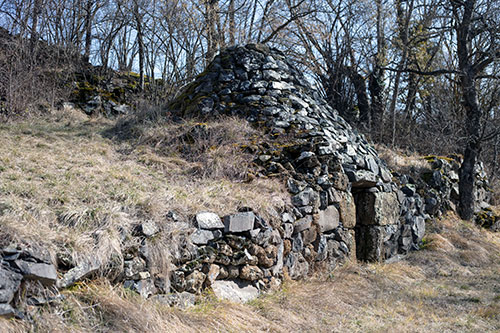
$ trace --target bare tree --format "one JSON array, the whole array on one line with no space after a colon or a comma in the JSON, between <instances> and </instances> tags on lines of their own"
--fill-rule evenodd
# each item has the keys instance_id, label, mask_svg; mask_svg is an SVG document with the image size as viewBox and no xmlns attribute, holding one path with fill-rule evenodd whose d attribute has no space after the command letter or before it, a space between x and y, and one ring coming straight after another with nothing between
<instances>
[{"instance_id":1,"label":"bare tree","mask_svg":"<svg viewBox=\"0 0 500 333\"><path fill-rule=\"evenodd\" d=\"M500 30L498 24L498 5L495 14L494 2L479 3L475 0L456 1L452 0L450 4L453 11L453 17L455 21L454 28L456 35L459 78L462 94L462 102L466 112L466 123L467 140L464 152L464 157L459 176L459 214L464 219L472 219L474 212L474 191L475 169L481 149L481 143L484 138L483 130L484 126L483 121L484 112L478 101L478 81L485 72L488 66L494 62L500 60Z\"/></svg>"}]
</instances>

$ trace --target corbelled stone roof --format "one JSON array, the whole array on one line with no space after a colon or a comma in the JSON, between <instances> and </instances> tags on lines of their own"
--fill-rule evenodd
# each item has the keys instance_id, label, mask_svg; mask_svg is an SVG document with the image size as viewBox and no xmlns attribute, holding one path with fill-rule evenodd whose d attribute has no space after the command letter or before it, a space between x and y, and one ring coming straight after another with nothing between
<instances>
[{"instance_id":1,"label":"corbelled stone roof","mask_svg":"<svg viewBox=\"0 0 500 333\"><path fill-rule=\"evenodd\" d=\"M373 147L360 135L334 110L327 103L310 84L303 74L292 65L280 51L261 45L250 44L246 46L232 47L222 52L193 83L187 86L183 93L172 102L170 108L182 117L198 116L211 117L223 114L240 115L266 129L272 134L277 135L286 133L315 143L315 151L304 151L300 158L310 157L314 154L319 156L330 155L338 158L354 187L371 187L390 183L391 175L385 164L381 161ZM392 190L386 186L385 191Z\"/></svg>"}]
</instances>

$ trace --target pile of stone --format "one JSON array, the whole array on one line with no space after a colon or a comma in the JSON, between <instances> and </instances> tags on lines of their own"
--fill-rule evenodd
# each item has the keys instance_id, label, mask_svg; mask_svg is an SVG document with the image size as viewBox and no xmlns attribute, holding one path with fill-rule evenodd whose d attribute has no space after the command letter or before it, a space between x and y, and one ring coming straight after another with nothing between
<instances>
[{"instance_id":1,"label":"pile of stone","mask_svg":"<svg viewBox=\"0 0 500 333\"><path fill-rule=\"evenodd\" d=\"M196 229L190 236L190 242L197 247L194 258L186 261L181 258L176 258L176 263L180 264L179 268L173 272L171 279L171 286L175 291L180 292L200 293L202 288L212 286L216 280L226 279L246 281L246 284L254 282L256 287L265 287L275 283L274 278L282 271L284 252L284 242L279 232L271 227L266 221L249 209L243 209L238 213L226 216L222 219L216 214L209 212L201 212L195 216Z\"/></svg>"},{"instance_id":2,"label":"pile of stone","mask_svg":"<svg viewBox=\"0 0 500 333\"><path fill-rule=\"evenodd\" d=\"M435 215L448 210L456 210L459 198L459 171L462 160L461 156L457 155L452 155L445 157L431 155L424 158L429 162L431 170L422 174L421 177L424 183L422 187L425 199L426 209L430 214ZM478 212L485 208L489 208L492 193L488 183L487 175L482 162L476 164L475 177L475 182L474 201L475 211Z\"/></svg>"},{"instance_id":3,"label":"pile of stone","mask_svg":"<svg viewBox=\"0 0 500 333\"><path fill-rule=\"evenodd\" d=\"M424 201L424 209L427 214L433 217L438 217L448 211L456 211L459 204L459 170L463 158L459 155L440 156L430 155L423 158L428 162L429 169L425 169L416 174L414 178L408 175L404 175L394 172L393 175L404 193L420 193ZM475 175L474 206L476 224L494 230L498 228L496 222L498 217L491 209L490 204L493 192L489 186L487 175L483 163L479 162L476 166Z\"/></svg>"},{"instance_id":4,"label":"pile of stone","mask_svg":"<svg viewBox=\"0 0 500 333\"><path fill-rule=\"evenodd\" d=\"M57 278L57 272L55 267L52 263L49 253L41 248L30 247L18 245L12 245L1 249L0 266L0 317L9 318L14 317L23 318L23 313L17 310L12 306L21 295L28 299L28 303L36 304L36 305L48 303L51 299L46 299L36 294L31 295L21 291L26 291L26 288L20 287L28 283L54 289Z\"/></svg>"},{"instance_id":5,"label":"pile of stone","mask_svg":"<svg viewBox=\"0 0 500 333\"><path fill-rule=\"evenodd\" d=\"M69 101L74 105L82 109L87 115L95 115L100 114L108 117L127 114L133 109L133 105L131 101L137 100L141 93L140 88L140 82L138 74L130 72L116 72L109 69L103 74L99 67L88 67L85 71L74 73L73 89Z\"/></svg>"}]
</instances>

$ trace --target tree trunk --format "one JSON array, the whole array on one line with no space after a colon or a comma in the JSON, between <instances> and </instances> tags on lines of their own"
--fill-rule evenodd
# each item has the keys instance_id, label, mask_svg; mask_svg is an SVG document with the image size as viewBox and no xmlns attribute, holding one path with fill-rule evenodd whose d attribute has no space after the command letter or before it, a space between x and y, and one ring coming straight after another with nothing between
<instances>
[{"instance_id":1,"label":"tree trunk","mask_svg":"<svg viewBox=\"0 0 500 333\"><path fill-rule=\"evenodd\" d=\"M140 86L140 90L143 91L144 89L144 54L145 54L143 38L144 38L143 33L141 14L139 11L139 6L136 0L134 6L134 14L136 22L137 36L138 46L139 64Z\"/></svg>"},{"instance_id":2,"label":"tree trunk","mask_svg":"<svg viewBox=\"0 0 500 333\"><path fill-rule=\"evenodd\" d=\"M383 119L385 107L384 88L384 81L383 70L377 65L371 74L370 73L369 80L369 86L371 101L371 123L372 134L374 138L378 138L379 141L382 141L383 123Z\"/></svg>"},{"instance_id":3,"label":"tree trunk","mask_svg":"<svg viewBox=\"0 0 500 333\"><path fill-rule=\"evenodd\" d=\"M36 44L38 41L39 36L38 35L38 25L39 17L41 13L42 4L42 0L35 0L33 4L32 15L32 23L30 41L30 50L33 57L34 57L34 53Z\"/></svg>"},{"instance_id":4,"label":"tree trunk","mask_svg":"<svg viewBox=\"0 0 500 333\"><path fill-rule=\"evenodd\" d=\"M85 39L84 60L89 62L90 56L90 52L92 40L92 13L93 1L91 0L87 0L85 10L85 33L86 31Z\"/></svg>"},{"instance_id":5,"label":"tree trunk","mask_svg":"<svg viewBox=\"0 0 500 333\"><path fill-rule=\"evenodd\" d=\"M206 10L205 15L207 34L207 51L205 56L206 64L213 60L216 53L217 42L218 36L217 37L216 18L216 12L217 0L205 0L205 8Z\"/></svg>"},{"instance_id":6,"label":"tree trunk","mask_svg":"<svg viewBox=\"0 0 500 333\"><path fill-rule=\"evenodd\" d=\"M408 55L408 49L409 27L410 18L413 10L413 1L409 1L407 11L405 14L403 11L401 0L396 0L397 15L397 19L402 50L402 54L400 62L398 66L398 72L396 73L392 95L389 110L389 114L392 115L392 132L391 147L395 148L396 130L396 108L397 100L399 93L399 89L402 71L406 66Z\"/></svg>"},{"instance_id":7,"label":"tree trunk","mask_svg":"<svg viewBox=\"0 0 500 333\"><path fill-rule=\"evenodd\" d=\"M383 133L383 125L385 109L385 100L384 67L386 59L386 50L384 28L383 7L382 0L376 0L377 40L377 53L374 60L374 68L369 78L369 86L372 103L371 108L372 113L371 117L372 121L372 129L374 137L379 137L379 141L382 141Z\"/></svg>"},{"instance_id":8,"label":"tree trunk","mask_svg":"<svg viewBox=\"0 0 500 333\"><path fill-rule=\"evenodd\" d=\"M471 38L471 24L472 16L475 5L475 0L469 0L464 2L464 7L462 19L457 26L457 50L459 62L460 76L460 83L462 91L463 103L466 113L466 124L467 142L464 154L464 160L460 169L459 178L459 213L462 219L469 220L473 218L474 214L474 172L477 160L480 153L481 116L482 112L478 102L477 95L476 80L477 74L471 63L469 46Z\"/></svg>"},{"instance_id":9,"label":"tree trunk","mask_svg":"<svg viewBox=\"0 0 500 333\"><path fill-rule=\"evenodd\" d=\"M359 123L369 128L369 121L370 107L368 97L366 90L366 85L365 80L362 75L358 73L352 66L349 70L349 76L352 83L354 87L358 103L359 113Z\"/></svg>"},{"instance_id":10,"label":"tree trunk","mask_svg":"<svg viewBox=\"0 0 500 333\"><path fill-rule=\"evenodd\" d=\"M229 46L231 46L235 45L236 36L235 17L235 7L234 0L230 0L229 5L228 11L229 19Z\"/></svg>"}]
</instances>

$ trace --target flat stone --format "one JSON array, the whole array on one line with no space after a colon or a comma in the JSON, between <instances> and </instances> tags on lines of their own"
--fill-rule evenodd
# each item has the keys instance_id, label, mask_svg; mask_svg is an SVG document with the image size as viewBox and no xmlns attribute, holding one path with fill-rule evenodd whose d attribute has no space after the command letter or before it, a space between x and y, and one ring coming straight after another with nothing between
<instances>
[{"instance_id":1,"label":"flat stone","mask_svg":"<svg viewBox=\"0 0 500 333\"><path fill-rule=\"evenodd\" d=\"M376 186L378 182L378 176L375 174L369 171L361 170L354 171L350 170L347 170L346 173L351 183L353 188L367 188Z\"/></svg>"},{"instance_id":2,"label":"flat stone","mask_svg":"<svg viewBox=\"0 0 500 333\"><path fill-rule=\"evenodd\" d=\"M296 108L300 108L305 109L309 106L309 104L305 102L305 101L298 97L294 95L290 95L289 98L292 103L292 106Z\"/></svg>"},{"instance_id":3,"label":"flat stone","mask_svg":"<svg viewBox=\"0 0 500 333\"><path fill-rule=\"evenodd\" d=\"M251 230L254 228L255 216L253 212L241 212L236 214L225 216L224 219L225 232L243 232Z\"/></svg>"},{"instance_id":4,"label":"flat stone","mask_svg":"<svg viewBox=\"0 0 500 333\"><path fill-rule=\"evenodd\" d=\"M281 79L281 78L280 74L275 71L271 70L264 70L263 72L263 76L264 80L269 81L280 81Z\"/></svg>"},{"instance_id":5,"label":"flat stone","mask_svg":"<svg viewBox=\"0 0 500 333\"><path fill-rule=\"evenodd\" d=\"M224 300L228 300L232 302L239 303L245 303L258 297L259 293L258 289L252 285L248 282L243 281L239 280L217 280L212 285L212 289L215 296L219 299Z\"/></svg>"},{"instance_id":6,"label":"flat stone","mask_svg":"<svg viewBox=\"0 0 500 333\"><path fill-rule=\"evenodd\" d=\"M399 203L395 193L380 192L376 193L367 192L357 193L356 207L358 219L362 225L377 225L381 226L385 225L396 224L398 219L399 211Z\"/></svg>"},{"instance_id":7,"label":"flat stone","mask_svg":"<svg viewBox=\"0 0 500 333\"><path fill-rule=\"evenodd\" d=\"M24 279L40 281L43 285L48 286L55 284L57 279L57 272L53 264L37 263L29 262L21 260L16 260L15 263L17 267L21 270Z\"/></svg>"},{"instance_id":8,"label":"flat stone","mask_svg":"<svg viewBox=\"0 0 500 333\"><path fill-rule=\"evenodd\" d=\"M387 183L391 181L392 180L392 176L390 172L384 168L382 166L380 169L380 175L383 181Z\"/></svg>"},{"instance_id":9,"label":"flat stone","mask_svg":"<svg viewBox=\"0 0 500 333\"><path fill-rule=\"evenodd\" d=\"M61 280L57 281L57 286L60 288L66 288L72 285L77 282L82 280L97 272L100 267L100 263L96 260L89 260L71 269L67 273L66 272Z\"/></svg>"},{"instance_id":10,"label":"flat stone","mask_svg":"<svg viewBox=\"0 0 500 333\"><path fill-rule=\"evenodd\" d=\"M214 213L210 212L201 212L196 215L196 220L198 228L203 229L211 230L216 229L223 229L224 225L222 221L218 215Z\"/></svg>"},{"instance_id":11,"label":"flat stone","mask_svg":"<svg viewBox=\"0 0 500 333\"><path fill-rule=\"evenodd\" d=\"M280 82L272 81L274 82L270 82L269 87L270 89L287 91L291 90L292 86L289 84L285 82Z\"/></svg>"},{"instance_id":12,"label":"flat stone","mask_svg":"<svg viewBox=\"0 0 500 333\"><path fill-rule=\"evenodd\" d=\"M210 241L221 236L221 232L220 231L216 231L200 229L198 229L192 233L190 237L191 240L193 244L200 245L205 245Z\"/></svg>"},{"instance_id":13,"label":"flat stone","mask_svg":"<svg viewBox=\"0 0 500 333\"><path fill-rule=\"evenodd\" d=\"M369 170L376 175L378 175L380 170L379 166L376 161L374 157L370 155L367 155L365 158L365 162Z\"/></svg>"},{"instance_id":14,"label":"flat stone","mask_svg":"<svg viewBox=\"0 0 500 333\"><path fill-rule=\"evenodd\" d=\"M339 227L339 216L340 218L339 212L335 206L329 206L324 210L320 210L318 214L318 217L317 222L319 226L320 232L322 233L330 231Z\"/></svg>"}]
</instances>

